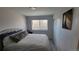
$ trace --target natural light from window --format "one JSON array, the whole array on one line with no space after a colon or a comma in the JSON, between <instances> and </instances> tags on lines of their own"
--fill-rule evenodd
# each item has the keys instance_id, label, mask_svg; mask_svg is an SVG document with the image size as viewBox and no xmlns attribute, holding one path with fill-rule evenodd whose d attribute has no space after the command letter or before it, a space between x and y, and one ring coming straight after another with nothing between
<instances>
[{"instance_id":1,"label":"natural light from window","mask_svg":"<svg viewBox=\"0 0 79 59\"><path fill-rule=\"evenodd\" d=\"M32 20L32 30L47 30L48 28L48 20Z\"/></svg>"}]
</instances>

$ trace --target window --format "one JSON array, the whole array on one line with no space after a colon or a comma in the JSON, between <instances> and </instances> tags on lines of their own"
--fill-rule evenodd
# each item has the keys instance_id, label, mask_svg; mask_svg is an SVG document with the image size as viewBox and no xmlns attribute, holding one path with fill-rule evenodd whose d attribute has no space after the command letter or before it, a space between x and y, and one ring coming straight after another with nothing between
<instances>
[{"instance_id":1,"label":"window","mask_svg":"<svg viewBox=\"0 0 79 59\"><path fill-rule=\"evenodd\" d=\"M48 28L48 20L32 20L32 30L47 30Z\"/></svg>"}]
</instances>

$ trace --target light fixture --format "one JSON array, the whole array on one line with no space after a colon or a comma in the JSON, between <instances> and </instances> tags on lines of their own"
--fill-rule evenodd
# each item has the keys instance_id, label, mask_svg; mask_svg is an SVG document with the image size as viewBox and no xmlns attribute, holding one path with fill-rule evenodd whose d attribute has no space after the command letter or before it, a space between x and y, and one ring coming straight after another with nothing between
<instances>
[{"instance_id":1,"label":"light fixture","mask_svg":"<svg viewBox=\"0 0 79 59\"><path fill-rule=\"evenodd\" d=\"M30 9L35 10L36 10L36 7L29 7Z\"/></svg>"}]
</instances>

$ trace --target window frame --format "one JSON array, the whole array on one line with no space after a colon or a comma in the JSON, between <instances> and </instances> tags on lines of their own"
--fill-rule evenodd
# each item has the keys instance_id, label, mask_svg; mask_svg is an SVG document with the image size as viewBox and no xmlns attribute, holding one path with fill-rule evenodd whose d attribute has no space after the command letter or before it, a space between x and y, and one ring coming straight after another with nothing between
<instances>
[{"instance_id":1,"label":"window frame","mask_svg":"<svg viewBox=\"0 0 79 59\"><path fill-rule=\"evenodd\" d=\"M32 21L35 20L39 20L39 27L40 29L33 29L32 27L32 30L48 30L48 20L46 19L33 19L31 22L31 28L32 26ZM45 29L41 29L40 25L40 20L47 20L47 28Z\"/></svg>"}]
</instances>

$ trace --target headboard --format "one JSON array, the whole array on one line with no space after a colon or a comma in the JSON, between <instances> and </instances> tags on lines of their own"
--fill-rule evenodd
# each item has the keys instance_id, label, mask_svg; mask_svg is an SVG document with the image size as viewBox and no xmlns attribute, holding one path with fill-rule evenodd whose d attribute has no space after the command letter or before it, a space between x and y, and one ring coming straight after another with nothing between
<instances>
[{"instance_id":1,"label":"headboard","mask_svg":"<svg viewBox=\"0 0 79 59\"><path fill-rule=\"evenodd\" d=\"M21 31L23 29L13 28L8 28L10 29L5 29L0 31L0 34L7 33L15 31Z\"/></svg>"}]
</instances>

